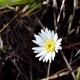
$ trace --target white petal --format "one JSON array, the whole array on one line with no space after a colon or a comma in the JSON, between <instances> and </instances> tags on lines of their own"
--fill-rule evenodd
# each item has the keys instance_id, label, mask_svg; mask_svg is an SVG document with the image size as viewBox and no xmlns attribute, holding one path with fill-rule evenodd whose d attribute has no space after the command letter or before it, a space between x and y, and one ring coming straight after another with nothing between
<instances>
[{"instance_id":1,"label":"white petal","mask_svg":"<svg viewBox=\"0 0 80 80\"><path fill-rule=\"evenodd\" d=\"M52 31L52 36L54 41L54 31Z\"/></svg>"},{"instance_id":2,"label":"white petal","mask_svg":"<svg viewBox=\"0 0 80 80\"><path fill-rule=\"evenodd\" d=\"M40 46L44 46L44 43L43 43L39 41L33 40L31 41Z\"/></svg>"},{"instance_id":3,"label":"white petal","mask_svg":"<svg viewBox=\"0 0 80 80\"><path fill-rule=\"evenodd\" d=\"M36 57L39 57L45 54L46 52L47 51L42 51L42 52L37 54Z\"/></svg>"},{"instance_id":4,"label":"white petal","mask_svg":"<svg viewBox=\"0 0 80 80\"><path fill-rule=\"evenodd\" d=\"M52 53L51 52L47 54L49 54L49 62L51 63L52 60L51 55Z\"/></svg>"},{"instance_id":5,"label":"white petal","mask_svg":"<svg viewBox=\"0 0 80 80\"><path fill-rule=\"evenodd\" d=\"M56 42L58 38L57 32L56 34L55 32L54 39L52 39Z\"/></svg>"},{"instance_id":6,"label":"white petal","mask_svg":"<svg viewBox=\"0 0 80 80\"><path fill-rule=\"evenodd\" d=\"M51 31L46 28L45 33L46 34L48 35L46 36L48 40L49 39L52 39Z\"/></svg>"},{"instance_id":7,"label":"white petal","mask_svg":"<svg viewBox=\"0 0 80 80\"><path fill-rule=\"evenodd\" d=\"M52 52L51 56L52 58L52 60L54 60L55 54L55 52Z\"/></svg>"},{"instance_id":8,"label":"white petal","mask_svg":"<svg viewBox=\"0 0 80 80\"><path fill-rule=\"evenodd\" d=\"M45 32L48 32L48 28L47 29L46 27Z\"/></svg>"},{"instance_id":9,"label":"white petal","mask_svg":"<svg viewBox=\"0 0 80 80\"><path fill-rule=\"evenodd\" d=\"M31 49L38 51L43 51L45 49L42 47L34 47Z\"/></svg>"},{"instance_id":10,"label":"white petal","mask_svg":"<svg viewBox=\"0 0 80 80\"><path fill-rule=\"evenodd\" d=\"M49 59L46 57L48 54L47 52L44 58L46 59L43 59L43 63L44 61L47 62L48 62Z\"/></svg>"},{"instance_id":11,"label":"white petal","mask_svg":"<svg viewBox=\"0 0 80 80\"><path fill-rule=\"evenodd\" d=\"M44 30L42 28L41 31L42 35L44 32Z\"/></svg>"},{"instance_id":12,"label":"white petal","mask_svg":"<svg viewBox=\"0 0 80 80\"><path fill-rule=\"evenodd\" d=\"M55 47L55 52L58 53L58 49L56 48Z\"/></svg>"},{"instance_id":13,"label":"white petal","mask_svg":"<svg viewBox=\"0 0 80 80\"><path fill-rule=\"evenodd\" d=\"M51 40L53 38L52 33L49 29L49 34Z\"/></svg>"},{"instance_id":14,"label":"white petal","mask_svg":"<svg viewBox=\"0 0 80 80\"><path fill-rule=\"evenodd\" d=\"M62 38L61 38L57 40L56 45L57 46L61 45Z\"/></svg>"},{"instance_id":15,"label":"white petal","mask_svg":"<svg viewBox=\"0 0 80 80\"><path fill-rule=\"evenodd\" d=\"M47 63L49 59L47 57L46 61Z\"/></svg>"},{"instance_id":16,"label":"white petal","mask_svg":"<svg viewBox=\"0 0 80 80\"><path fill-rule=\"evenodd\" d=\"M40 36L35 34L34 37L35 37L37 41L39 41L43 43L45 41L43 40L42 39Z\"/></svg>"},{"instance_id":17,"label":"white petal","mask_svg":"<svg viewBox=\"0 0 80 80\"><path fill-rule=\"evenodd\" d=\"M61 45L60 47L59 45L58 49L62 49Z\"/></svg>"},{"instance_id":18,"label":"white petal","mask_svg":"<svg viewBox=\"0 0 80 80\"><path fill-rule=\"evenodd\" d=\"M42 51L34 51L34 53L40 53Z\"/></svg>"},{"instance_id":19,"label":"white petal","mask_svg":"<svg viewBox=\"0 0 80 80\"><path fill-rule=\"evenodd\" d=\"M48 59L49 61L49 58L50 54L48 52L47 54L43 60L43 62L47 60Z\"/></svg>"},{"instance_id":20,"label":"white petal","mask_svg":"<svg viewBox=\"0 0 80 80\"><path fill-rule=\"evenodd\" d=\"M39 35L44 41L48 39L47 38L46 36L47 36L44 32L43 34L39 33Z\"/></svg>"},{"instance_id":21,"label":"white petal","mask_svg":"<svg viewBox=\"0 0 80 80\"><path fill-rule=\"evenodd\" d=\"M63 48L60 46L58 46L55 48L61 50Z\"/></svg>"},{"instance_id":22,"label":"white petal","mask_svg":"<svg viewBox=\"0 0 80 80\"><path fill-rule=\"evenodd\" d=\"M39 58L39 62L40 61L47 55L45 54L43 55Z\"/></svg>"}]
</instances>

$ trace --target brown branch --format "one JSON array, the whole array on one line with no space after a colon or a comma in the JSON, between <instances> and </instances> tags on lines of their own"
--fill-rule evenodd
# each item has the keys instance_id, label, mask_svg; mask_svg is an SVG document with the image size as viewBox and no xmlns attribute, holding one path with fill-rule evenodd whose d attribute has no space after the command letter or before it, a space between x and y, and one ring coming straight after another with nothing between
<instances>
[{"instance_id":1,"label":"brown branch","mask_svg":"<svg viewBox=\"0 0 80 80\"><path fill-rule=\"evenodd\" d=\"M49 80L54 79L60 77L65 76L71 73L69 72L71 71L66 71L64 72L65 71L58 73L52 75L47 78L39 79L42 80L48 80L51 79ZM78 67L71 72L75 72L79 70L80 68L80 67Z\"/></svg>"},{"instance_id":2,"label":"brown branch","mask_svg":"<svg viewBox=\"0 0 80 80\"><path fill-rule=\"evenodd\" d=\"M72 69L65 56L63 52L61 51L62 56L66 64L69 69L69 71L72 71ZM75 80L75 75L73 71L71 74L74 80Z\"/></svg>"},{"instance_id":3,"label":"brown branch","mask_svg":"<svg viewBox=\"0 0 80 80\"><path fill-rule=\"evenodd\" d=\"M76 42L78 43L71 44L67 46L63 46L63 49L70 48L75 46L80 45L80 42Z\"/></svg>"}]
</instances>

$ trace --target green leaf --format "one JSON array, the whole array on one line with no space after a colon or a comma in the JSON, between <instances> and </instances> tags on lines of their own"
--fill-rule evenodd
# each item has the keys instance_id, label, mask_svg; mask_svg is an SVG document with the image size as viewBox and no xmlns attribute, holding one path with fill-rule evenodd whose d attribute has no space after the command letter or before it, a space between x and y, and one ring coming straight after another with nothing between
<instances>
[{"instance_id":1,"label":"green leaf","mask_svg":"<svg viewBox=\"0 0 80 80\"><path fill-rule=\"evenodd\" d=\"M25 4L29 2L26 0L0 0L0 8L5 8L7 5L10 6L21 4Z\"/></svg>"},{"instance_id":2,"label":"green leaf","mask_svg":"<svg viewBox=\"0 0 80 80\"><path fill-rule=\"evenodd\" d=\"M80 80L80 68L77 73L76 78L78 80Z\"/></svg>"},{"instance_id":3,"label":"green leaf","mask_svg":"<svg viewBox=\"0 0 80 80\"><path fill-rule=\"evenodd\" d=\"M36 4L36 2L41 2L43 0L0 0L0 9L4 8L8 5L9 6L19 5L22 4L26 4L30 5L34 3Z\"/></svg>"}]
</instances>

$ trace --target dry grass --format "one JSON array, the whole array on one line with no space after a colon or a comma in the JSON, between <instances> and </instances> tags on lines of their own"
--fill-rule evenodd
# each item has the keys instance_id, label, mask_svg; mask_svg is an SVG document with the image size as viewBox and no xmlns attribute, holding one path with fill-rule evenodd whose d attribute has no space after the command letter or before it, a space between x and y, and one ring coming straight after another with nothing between
<instances>
[{"instance_id":1,"label":"dry grass","mask_svg":"<svg viewBox=\"0 0 80 80\"><path fill-rule=\"evenodd\" d=\"M49 79L60 80L77 80L75 76L76 76L78 69L79 71L80 63L80 41L80 1L78 0L49 0L49 3L48 0L47 1L48 3L44 5L40 6L39 5L36 9L35 7L34 10L30 9L31 11L27 14L26 8L27 10L28 6L20 7L21 8L17 11L11 10L12 11L1 13L5 10L1 10L0 21L0 34L4 44L3 48L0 51L0 80L40 80L38 79L45 80ZM55 59L51 64L50 70L49 74L50 76L46 78L48 66L47 68L48 63L39 62L37 57L36 59L34 54L31 48L36 45L33 44L32 41L34 33L38 34L37 33L41 30L39 29L44 28L46 27L52 30L53 30L58 33L61 38L62 36L63 41L62 42L62 47L63 47L62 51L57 54L56 55ZM25 8L25 13L24 11Z\"/></svg>"}]
</instances>

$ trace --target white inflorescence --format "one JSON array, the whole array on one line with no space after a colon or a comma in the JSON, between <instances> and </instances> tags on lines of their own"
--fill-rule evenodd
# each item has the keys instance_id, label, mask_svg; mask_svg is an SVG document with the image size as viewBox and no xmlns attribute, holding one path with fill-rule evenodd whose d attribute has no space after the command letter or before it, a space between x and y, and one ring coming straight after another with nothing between
<instances>
[{"instance_id":1,"label":"white inflorescence","mask_svg":"<svg viewBox=\"0 0 80 80\"><path fill-rule=\"evenodd\" d=\"M38 45L38 47L34 47L32 48L34 51L34 53L37 53L36 57L40 57L39 60L39 61L43 60L43 62L47 62L49 59L50 64L52 61L53 59L54 61L55 53L57 53L59 52L57 51L62 49L61 44L62 38L57 39L59 38L58 37L57 33L54 33L54 31L51 31L46 28L45 30L41 29L41 33L38 34L40 35L34 35L34 36L36 40L32 40L34 43Z\"/></svg>"}]
</instances>

